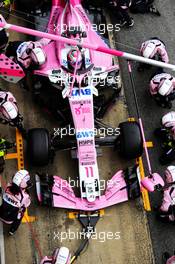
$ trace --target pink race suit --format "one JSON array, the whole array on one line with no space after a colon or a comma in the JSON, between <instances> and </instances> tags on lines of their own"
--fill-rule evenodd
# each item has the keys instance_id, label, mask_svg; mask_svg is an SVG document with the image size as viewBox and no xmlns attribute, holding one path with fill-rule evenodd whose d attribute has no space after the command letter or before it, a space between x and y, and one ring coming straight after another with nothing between
<instances>
[{"instance_id":1,"label":"pink race suit","mask_svg":"<svg viewBox=\"0 0 175 264\"><path fill-rule=\"evenodd\" d=\"M0 119L4 119L8 121L10 121L12 119L13 115L11 115L13 110L15 113L15 115L17 115L19 111L18 110L17 103L15 98L11 92L0 91Z\"/></svg>"},{"instance_id":2,"label":"pink race suit","mask_svg":"<svg viewBox=\"0 0 175 264\"><path fill-rule=\"evenodd\" d=\"M154 45L156 46L154 50L149 58L152 59L156 56L154 55L160 55L162 63L163 62L168 63L169 61L168 55L164 44L163 43L163 42L157 39L151 39L142 43L140 51L142 56L143 56L143 52L146 46L150 43L156 44Z\"/></svg>"},{"instance_id":3,"label":"pink race suit","mask_svg":"<svg viewBox=\"0 0 175 264\"><path fill-rule=\"evenodd\" d=\"M4 193L3 192L2 203L0 207L0 220L7 224L11 224L11 228L10 231L14 233L18 228L20 224L23 217L24 213L26 209L30 205L31 201L30 197L28 193L25 189L20 188L20 192L14 195L11 191L10 189L12 185L10 184L8 184L8 185Z\"/></svg>"},{"instance_id":4,"label":"pink race suit","mask_svg":"<svg viewBox=\"0 0 175 264\"><path fill-rule=\"evenodd\" d=\"M51 42L51 40L43 38L39 41L31 42L33 41L24 42L20 43L17 48L16 51L16 61L20 63L20 65L26 69L27 69L31 66L32 62L32 59L29 53L28 54L28 50L31 50L37 48L41 48Z\"/></svg>"},{"instance_id":5,"label":"pink race suit","mask_svg":"<svg viewBox=\"0 0 175 264\"><path fill-rule=\"evenodd\" d=\"M158 93L159 85L162 80L165 79L172 81L172 85L173 84L171 89L168 91L167 95L168 95L175 90L175 78L171 75L167 73L160 73L162 74L158 74L153 77L150 82L150 91L151 95L154 95Z\"/></svg>"},{"instance_id":6,"label":"pink race suit","mask_svg":"<svg viewBox=\"0 0 175 264\"><path fill-rule=\"evenodd\" d=\"M167 261L166 264L175 264L175 256L170 257Z\"/></svg>"},{"instance_id":7,"label":"pink race suit","mask_svg":"<svg viewBox=\"0 0 175 264\"><path fill-rule=\"evenodd\" d=\"M172 177L172 171L171 171L174 166L169 166L165 171L166 183L170 185L164 190L164 191L162 203L161 207L159 209L160 217L162 220L169 221L175 221L174 207L175 203L175 186L174 181Z\"/></svg>"}]
</instances>

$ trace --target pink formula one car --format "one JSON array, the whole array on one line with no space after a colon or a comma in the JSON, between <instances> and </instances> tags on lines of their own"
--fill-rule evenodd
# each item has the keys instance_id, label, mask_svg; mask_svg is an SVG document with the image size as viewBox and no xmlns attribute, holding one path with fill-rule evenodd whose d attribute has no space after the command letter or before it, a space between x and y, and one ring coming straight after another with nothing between
<instances>
[{"instance_id":1,"label":"pink formula one car","mask_svg":"<svg viewBox=\"0 0 175 264\"><path fill-rule=\"evenodd\" d=\"M90 47L92 42L103 51L108 51L107 45L93 29L89 20L81 4L81 0L72 0L68 1L60 0L53 0L50 18L47 29L48 33L67 39L66 44L62 41L43 39L36 41L42 45L47 58L46 62L34 71L34 75L49 79L52 84L61 91L63 98L67 99L70 105L75 133L73 137L66 137L65 140L60 139L59 135L50 136L46 129L33 129L28 131L28 148L30 159L34 165L47 165L55 150L64 149L76 149L75 155L78 160L81 197L76 197L70 185L64 180L57 176L50 177L49 180L43 178L36 174L36 181L38 198L41 203L54 206L86 211L93 211L138 197L140 194L140 188L139 171L137 167L117 172L107 184L106 192L101 197L100 188L100 184L96 146L107 145L113 145L119 148L121 155L126 158L131 159L141 156L143 149L143 142L140 127L137 122L124 122L119 125L119 135L115 133L116 129L112 130L112 136L107 136L103 138L96 137L94 117L94 96L98 96L99 86L114 87L118 78L119 66L113 64L113 59L109 52L102 54ZM18 72L12 72L13 76L20 73L20 67ZM121 56L122 52L115 52ZM16 63L12 67L17 69ZM5 74L4 69L2 74L3 78ZM25 32L31 31L26 28ZM132 58L138 57L133 55ZM21 28L17 28L22 32Z\"/></svg>"},{"instance_id":2,"label":"pink formula one car","mask_svg":"<svg viewBox=\"0 0 175 264\"><path fill-rule=\"evenodd\" d=\"M101 196L100 187L100 181L97 160L97 145L112 145L119 147L120 153L126 158L133 159L142 155L143 145L142 137L139 126L137 122L124 122L119 125L120 135L112 134L112 136L106 136L105 138L95 137L94 110L93 106L94 96L98 96L98 88L102 81L104 86L108 82L112 83L118 75L119 65L113 65L113 59L111 55L103 54L86 48L82 48L54 41L51 42L43 48L47 56L47 61L44 66L33 72L37 75L48 77L50 81L61 90L63 98L68 98L73 120L75 131L75 137L68 136L64 139L60 139L59 135L50 138L47 130L43 129L36 129L30 130L28 136L29 150L31 161L36 165L45 165L48 163L52 150L67 149L76 149L75 155L78 160L81 197L76 197L73 190L68 182L57 176L42 177L41 175L36 175L36 182L38 198L41 204L84 211L93 211L138 197L140 193L139 171L137 167L123 171L118 171L107 184L105 194ZM48 26L48 32L52 33L72 39L79 39L80 42L87 43L93 42L106 47L107 46L97 33L91 27L90 22L79 1L72 0L65 3L65 1L53 1L50 19ZM39 41L43 42L43 39Z\"/></svg>"}]
</instances>

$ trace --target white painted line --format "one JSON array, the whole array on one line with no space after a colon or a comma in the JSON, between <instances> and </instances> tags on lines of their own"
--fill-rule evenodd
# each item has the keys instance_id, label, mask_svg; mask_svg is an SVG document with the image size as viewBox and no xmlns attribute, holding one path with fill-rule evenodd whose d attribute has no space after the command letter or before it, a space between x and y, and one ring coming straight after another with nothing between
<instances>
[{"instance_id":1,"label":"white painted line","mask_svg":"<svg viewBox=\"0 0 175 264\"><path fill-rule=\"evenodd\" d=\"M4 223L0 222L0 264L5 264L5 254L4 241L3 228L3 224Z\"/></svg>"}]
</instances>

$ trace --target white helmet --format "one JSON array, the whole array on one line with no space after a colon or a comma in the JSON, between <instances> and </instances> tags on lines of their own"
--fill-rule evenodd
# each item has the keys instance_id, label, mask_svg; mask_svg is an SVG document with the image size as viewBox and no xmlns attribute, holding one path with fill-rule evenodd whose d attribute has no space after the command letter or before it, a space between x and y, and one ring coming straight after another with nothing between
<instances>
[{"instance_id":1,"label":"white helmet","mask_svg":"<svg viewBox=\"0 0 175 264\"><path fill-rule=\"evenodd\" d=\"M163 96L165 96L171 93L173 86L173 84L171 80L167 79L163 79L160 83L158 87L158 93Z\"/></svg>"},{"instance_id":2,"label":"white helmet","mask_svg":"<svg viewBox=\"0 0 175 264\"><path fill-rule=\"evenodd\" d=\"M32 60L35 64L40 66L44 64L46 61L46 55L43 49L39 47L32 49L30 55Z\"/></svg>"},{"instance_id":3,"label":"white helmet","mask_svg":"<svg viewBox=\"0 0 175 264\"><path fill-rule=\"evenodd\" d=\"M21 188L27 188L27 187L29 184L30 180L30 176L28 171L26 170L21 170L17 171L12 180L12 182Z\"/></svg>"},{"instance_id":4,"label":"white helmet","mask_svg":"<svg viewBox=\"0 0 175 264\"><path fill-rule=\"evenodd\" d=\"M12 120L15 119L18 115L18 110L17 106L12 102L8 101L6 103L5 101L2 105L2 113L6 119L7 118L8 120Z\"/></svg>"},{"instance_id":5,"label":"white helmet","mask_svg":"<svg viewBox=\"0 0 175 264\"><path fill-rule=\"evenodd\" d=\"M162 117L162 125L166 127L174 127L175 125L175 111L170 111L172 112L169 112Z\"/></svg>"},{"instance_id":6,"label":"white helmet","mask_svg":"<svg viewBox=\"0 0 175 264\"><path fill-rule=\"evenodd\" d=\"M165 171L166 182L168 183L172 183L175 182L175 166L168 166Z\"/></svg>"},{"instance_id":7,"label":"white helmet","mask_svg":"<svg viewBox=\"0 0 175 264\"><path fill-rule=\"evenodd\" d=\"M156 47L157 46L153 43L148 43L144 49L143 52L143 56L146 58L150 58L150 57L154 51Z\"/></svg>"},{"instance_id":8,"label":"white helmet","mask_svg":"<svg viewBox=\"0 0 175 264\"><path fill-rule=\"evenodd\" d=\"M69 249L65 247L61 247L58 252L56 257L55 260L54 264L70 264L70 256Z\"/></svg>"}]
</instances>

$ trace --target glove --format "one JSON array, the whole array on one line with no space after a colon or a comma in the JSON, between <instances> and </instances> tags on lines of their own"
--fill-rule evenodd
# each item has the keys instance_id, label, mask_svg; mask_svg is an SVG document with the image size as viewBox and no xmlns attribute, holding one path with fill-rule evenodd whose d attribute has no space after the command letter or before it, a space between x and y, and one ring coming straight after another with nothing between
<instances>
[{"instance_id":1,"label":"glove","mask_svg":"<svg viewBox=\"0 0 175 264\"><path fill-rule=\"evenodd\" d=\"M8 39L9 35L4 28L0 28L0 51L2 52L5 48L8 42ZM6 22L2 15L0 15L0 22L5 23L6 23Z\"/></svg>"},{"instance_id":2,"label":"glove","mask_svg":"<svg viewBox=\"0 0 175 264\"><path fill-rule=\"evenodd\" d=\"M6 22L3 16L0 14L0 22L5 23L6 23ZM4 29L2 28L0 28L0 31Z\"/></svg>"},{"instance_id":3,"label":"glove","mask_svg":"<svg viewBox=\"0 0 175 264\"><path fill-rule=\"evenodd\" d=\"M16 142L12 143L10 143L9 148L12 148L16 146Z\"/></svg>"},{"instance_id":4,"label":"glove","mask_svg":"<svg viewBox=\"0 0 175 264\"><path fill-rule=\"evenodd\" d=\"M171 101L175 99L175 91L173 91L168 95L167 96L168 99L166 100Z\"/></svg>"},{"instance_id":5,"label":"glove","mask_svg":"<svg viewBox=\"0 0 175 264\"><path fill-rule=\"evenodd\" d=\"M159 12L155 6L151 5L148 7L148 11L153 14L159 16L161 16L160 12Z\"/></svg>"},{"instance_id":6,"label":"glove","mask_svg":"<svg viewBox=\"0 0 175 264\"><path fill-rule=\"evenodd\" d=\"M12 148L16 146L16 143L6 142L4 144L6 149L8 149Z\"/></svg>"}]
</instances>

